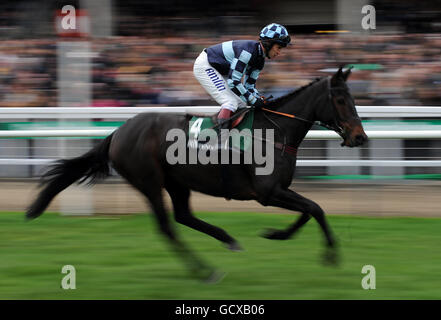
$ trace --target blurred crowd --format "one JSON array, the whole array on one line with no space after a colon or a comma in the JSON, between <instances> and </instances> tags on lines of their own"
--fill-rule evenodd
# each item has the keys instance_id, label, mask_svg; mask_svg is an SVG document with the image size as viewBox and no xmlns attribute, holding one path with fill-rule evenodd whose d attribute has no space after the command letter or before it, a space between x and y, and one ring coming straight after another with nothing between
<instances>
[{"instance_id":1,"label":"blurred crowd","mask_svg":"<svg viewBox=\"0 0 441 320\"><path fill-rule=\"evenodd\" d=\"M266 65L257 82L257 88L265 95L279 96L322 76L329 75L331 71L341 65L357 64L349 82L351 91L358 105L441 105L441 35L437 33L380 35L373 34L327 34L293 35L293 44L273 61L267 60ZM122 36L91 40L91 81L92 93L91 106L208 105L215 104L195 79L192 71L194 61L203 48L224 41L235 39L257 39L258 29L255 35L213 36L193 34L177 37ZM48 39L12 40L0 40L0 107L57 107L57 42L61 39L47 38ZM71 83L82 87L88 83ZM70 41L85 41L85 39L76 39Z\"/></svg>"}]
</instances>

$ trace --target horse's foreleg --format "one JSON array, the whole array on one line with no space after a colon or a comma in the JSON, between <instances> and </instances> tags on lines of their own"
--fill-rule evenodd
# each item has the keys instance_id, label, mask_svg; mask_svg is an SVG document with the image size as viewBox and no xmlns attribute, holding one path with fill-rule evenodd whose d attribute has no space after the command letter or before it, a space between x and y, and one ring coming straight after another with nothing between
<instances>
[{"instance_id":1,"label":"horse's foreleg","mask_svg":"<svg viewBox=\"0 0 441 320\"><path fill-rule=\"evenodd\" d=\"M270 230L263 235L265 238L283 240L289 238L305 224L309 220L311 216L315 218L319 224L325 236L327 244L327 250L325 253L325 262L333 263L337 262L336 242L333 236L329 226L326 220L324 212L318 204L313 201L308 199L293 191L288 189L277 188L264 205L275 206L303 213L297 221L286 229L282 230Z\"/></svg>"},{"instance_id":2,"label":"horse's foreleg","mask_svg":"<svg viewBox=\"0 0 441 320\"><path fill-rule=\"evenodd\" d=\"M307 213L302 213L298 220L286 229L284 230L278 230L270 228L265 231L262 235L264 237L268 239L280 240L284 240L289 239L293 235L305 224L310 220L311 216Z\"/></svg>"},{"instance_id":3,"label":"horse's foreleg","mask_svg":"<svg viewBox=\"0 0 441 320\"><path fill-rule=\"evenodd\" d=\"M192 214L189 203L190 192L189 189L183 186L178 186L174 183L165 185L173 203L175 220L179 223L211 236L216 239L224 243L227 248L233 251L240 251L241 247L235 239L230 236L227 232L220 228L205 222L197 218Z\"/></svg>"}]
</instances>

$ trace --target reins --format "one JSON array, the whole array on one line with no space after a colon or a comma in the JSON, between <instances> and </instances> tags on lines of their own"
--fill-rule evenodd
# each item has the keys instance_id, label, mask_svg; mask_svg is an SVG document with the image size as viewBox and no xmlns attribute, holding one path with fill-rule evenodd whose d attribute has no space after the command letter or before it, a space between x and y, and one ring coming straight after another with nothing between
<instances>
[{"instance_id":1,"label":"reins","mask_svg":"<svg viewBox=\"0 0 441 320\"><path fill-rule=\"evenodd\" d=\"M311 125L317 125L336 132L343 138L343 132L342 128L338 125L336 120L334 118L334 124L332 125L327 124L320 121L312 121L298 116L293 114L278 111L262 107L261 109L265 118L281 132L283 137L283 143L277 142L272 142L276 147L282 151L282 156L286 152L296 156L297 152L297 148L287 144L287 138L285 132L285 130L281 127L273 120L266 115L266 113L270 113L307 123ZM332 100L332 90L347 90L343 87L337 87L331 88L330 77L327 78L328 98L329 102L334 109L336 109ZM229 119L228 121L234 120L247 110L247 108L243 108L245 109L240 110ZM218 124L213 125L210 129L213 129L219 126L219 122ZM267 142L271 142L266 139L259 139Z\"/></svg>"},{"instance_id":2,"label":"reins","mask_svg":"<svg viewBox=\"0 0 441 320\"><path fill-rule=\"evenodd\" d=\"M295 115L274 110L266 108L261 108L264 113L263 114L266 119L282 133L283 139L283 143L279 142L272 142L276 148L281 150L283 156L285 152L295 156L297 155L297 147L292 146L287 143L287 139L286 135L285 130L269 117L267 116L265 112L274 114L292 119L301 121L307 123L311 125L317 125L336 132L343 138L343 130L337 124L337 122L334 118L334 125L329 125L320 121L311 121ZM333 108L335 108L332 99L332 90L346 89L342 87L335 87L331 89L330 79L328 76L327 80L328 94L328 98L329 102ZM264 141L271 142L266 139L260 139ZM232 118L236 116L235 114Z\"/></svg>"},{"instance_id":3,"label":"reins","mask_svg":"<svg viewBox=\"0 0 441 320\"><path fill-rule=\"evenodd\" d=\"M308 123L312 125L317 125L324 128L335 131L339 134L341 135L341 129L327 124L320 121L311 121L297 116L293 114L278 111L265 108L261 108L263 111L272 113L285 117L301 121ZM330 78L328 77L327 81L328 89L328 98L332 105L332 91L330 82L331 82ZM337 88L332 88L335 89L344 89L343 87L339 87Z\"/></svg>"},{"instance_id":4,"label":"reins","mask_svg":"<svg viewBox=\"0 0 441 320\"><path fill-rule=\"evenodd\" d=\"M265 108L261 108L261 110L272 113L276 114L293 119L295 119L312 124L315 124L315 122L304 119L295 115L281 112Z\"/></svg>"},{"instance_id":5,"label":"reins","mask_svg":"<svg viewBox=\"0 0 441 320\"><path fill-rule=\"evenodd\" d=\"M336 132L337 133L338 133L341 137L343 133L341 128L335 123L335 126L331 125L329 125L320 121L312 121L299 117L295 115L278 111L265 108L261 108L263 111L276 114L282 116L297 120L313 125L317 125ZM329 101L333 107L332 96L332 90L339 89L346 89L342 87L336 87L331 89L330 80L329 76L327 79L328 93L328 97ZM272 121L270 121L274 124L276 123ZM267 116L266 119L270 120ZM276 127L280 128L278 125Z\"/></svg>"},{"instance_id":6,"label":"reins","mask_svg":"<svg viewBox=\"0 0 441 320\"><path fill-rule=\"evenodd\" d=\"M295 115L286 113L280 112L273 110L265 108L261 108L261 110L272 113L276 114L293 119L294 119L308 123L312 125L316 125L321 126L330 130L336 131L335 130L335 128L330 125L324 123L319 121L312 121L299 117Z\"/></svg>"}]
</instances>

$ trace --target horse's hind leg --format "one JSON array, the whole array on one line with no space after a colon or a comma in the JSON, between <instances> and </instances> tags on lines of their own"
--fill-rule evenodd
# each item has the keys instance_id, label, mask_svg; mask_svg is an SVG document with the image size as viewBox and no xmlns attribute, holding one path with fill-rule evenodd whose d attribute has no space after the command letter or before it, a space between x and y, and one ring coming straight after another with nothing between
<instances>
[{"instance_id":1,"label":"horse's hind leg","mask_svg":"<svg viewBox=\"0 0 441 320\"><path fill-rule=\"evenodd\" d=\"M241 248L237 241L229 235L222 229L205 222L197 218L192 214L189 203L190 190L184 186L178 185L178 183L174 181L167 181L166 188L171 198L174 209L174 215L177 222L199 231L211 236L225 244L227 248L233 251L240 251Z\"/></svg>"},{"instance_id":2,"label":"horse's hind leg","mask_svg":"<svg viewBox=\"0 0 441 320\"><path fill-rule=\"evenodd\" d=\"M166 236L173 249L183 260L188 266L193 274L197 277L210 282L218 280L222 275L218 273L210 266L205 263L190 250L177 236L175 231L171 225L163 202L161 182L159 174L159 170L153 170L146 174L142 175L139 174L135 177L131 177L126 174L122 174L126 179L143 194L147 197L153 210L154 214L159 226L160 231ZM136 172L143 172L140 170Z\"/></svg>"},{"instance_id":3,"label":"horse's hind leg","mask_svg":"<svg viewBox=\"0 0 441 320\"><path fill-rule=\"evenodd\" d=\"M318 204L288 189L277 188L265 205L276 206L291 210L302 212L301 216L295 223L284 230L271 230L263 236L269 239L277 239L281 240L288 239L310 219L310 216L314 217L319 224L325 236L327 243L327 249L324 256L326 264L327 263L337 264L337 251L336 242L328 225L325 217L324 212Z\"/></svg>"}]
</instances>

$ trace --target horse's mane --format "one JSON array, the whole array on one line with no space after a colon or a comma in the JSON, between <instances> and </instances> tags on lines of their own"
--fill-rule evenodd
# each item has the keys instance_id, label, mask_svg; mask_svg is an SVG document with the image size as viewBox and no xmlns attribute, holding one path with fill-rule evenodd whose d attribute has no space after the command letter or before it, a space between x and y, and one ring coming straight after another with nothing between
<instances>
[{"instance_id":1,"label":"horse's mane","mask_svg":"<svg viewBox=\"0 0 441 320\"><path fill-rule=\"evenodd\" d=\"M266 106L271 107L275 107L279 106L285 102L287 100L297 95L302 92L307 88L308 88L323 79L324 78L316 78L311 82L299 88L298 88L291 92L276 99L270 101L268 105Z\"/></svg>"}]
</instances>

